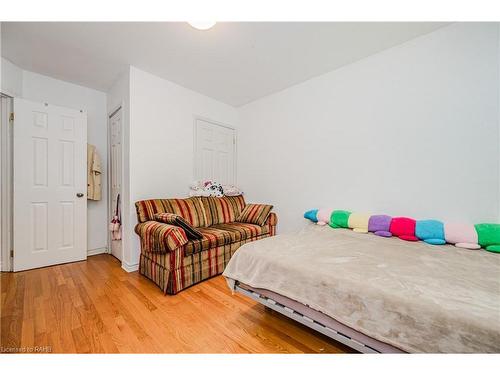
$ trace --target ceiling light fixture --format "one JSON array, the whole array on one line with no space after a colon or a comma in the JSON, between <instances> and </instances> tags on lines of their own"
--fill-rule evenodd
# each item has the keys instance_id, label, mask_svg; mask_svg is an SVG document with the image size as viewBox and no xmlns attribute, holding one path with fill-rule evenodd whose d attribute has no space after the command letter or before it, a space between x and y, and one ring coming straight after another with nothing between
<instances>
[{"instance_id":1,"label":"ceiling light fixture","mask_svg":"<svg viewBox=\"0 0 500 375\"><path fill-rule=\"evenodd\" d=\"M207 30L213 27L216 23L217 22L211 21L196 21L194 22L187 22L194 28L200 30Z\"/></svg>"}]
</instances>

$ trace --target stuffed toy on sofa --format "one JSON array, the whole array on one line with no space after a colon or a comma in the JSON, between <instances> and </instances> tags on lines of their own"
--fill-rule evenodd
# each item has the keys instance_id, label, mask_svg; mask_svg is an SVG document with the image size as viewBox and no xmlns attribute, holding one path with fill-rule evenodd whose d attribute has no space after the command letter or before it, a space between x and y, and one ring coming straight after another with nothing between
<instances>
[{"instance_id":1,"label":"stuffed toy on sofa","mask_svg":"<svg viewBox=\"0 0 500 375\"><path fill-rule=\"evenodd\" d=\"M351 213L351 214L348 219L348 227L352 229L353 229L354 232L363 233L368 233L368 225L370 217L370 215L369 214L357 213Z\"/></svg>"},{"instance_id":2,"label":"stuffed toy on sofa","mask_svg":"<svg viewBox=\"0 0 500 375\"><path fill-rule=\"evenodd\" d=\"M390 228L392 217L387 215L372 215L369 220L368 225L368 231L373 233L378 236L385 237L391 237L392 233L390 232Z\"/></svg>"},{"instance_id":3,"label":"stuffed toy on sofa","mask_svg":"<svg viewBox=\"0 0 500 375\"><path fill-rule=\"evenodd\" d=\"M205 197L222 197L225 195L222 185L216 182L209 180L200 180L193 182L190 186L190 194L189 192L190 197L200 196Z\"/></svg>"},{"instance_id":4,"label":"stuffed toy on sofa","mask_svg":"<svg viewBox=\"0 0 500 375\"><path fill-rule=\"evenodd\" d=\"M348 223L349 217L351 214L351 212L342 210L335 210L331 213L330 220L330 226L334 228L348 228Z\"/></svg>"},{"instance_id":5,"label":"stuffed toy on sofa","mask_svg":"<svg viewBox=\"0 0 500 375\"><path fill-rule=\"evenodd\" d=\"M390 231L393 235L398 237L403 240L408 241L418 241L418 239L415 235L416 220L406 217L394 217L391 222Z\"/></svg>"},{"instance_id":6,"label":"stuffed toy on sofa","mask_svg":"<svg viewBox=\"0 0 500 375\"><path fill-rule=\"evenodd\" d=\"M471 224L452 223L444 222L444 231L445 239L447 243L454 244L456 247L474 250L481 247L478 242L478 236L475 227Z\"/></svg>"},{"instance_id":7,"label":"stuffed toy on sofa","mask_svg":"<svg viewBox=\"0 0 500 375\"><path fill-rule=\"evenodd\" d=\"M329 208L324 208L326 209L319 209L317 215L317 224L320 225L324 225L329 224L330 220L331 212L332 214L333 209Z\"/></svg>"},{"instance_id":8,"label":"stuffed toy on sofa","mask_svg":"<svg viewBox=\"0 0 500 375\"><path fill-rule=\"evenodd\" d=\"M437 220L417 220L415 230L416 237L425 242L432 245L442 245L446 243L445 239L444 230L444 226L442 222Z\"/></svg>"},{"instance_id":9,"label":"stuffed toy on sofa","mask_svg":"<svg viewBox=\"0 0 500 375\"><path fill-rule=\"evenodd\" d=\"M488 224L485 223L481 224L476 224L475 228L477 232L479 244L483 247L488 251L500 253L500 224Z\"/></svg>"}]
</instances>

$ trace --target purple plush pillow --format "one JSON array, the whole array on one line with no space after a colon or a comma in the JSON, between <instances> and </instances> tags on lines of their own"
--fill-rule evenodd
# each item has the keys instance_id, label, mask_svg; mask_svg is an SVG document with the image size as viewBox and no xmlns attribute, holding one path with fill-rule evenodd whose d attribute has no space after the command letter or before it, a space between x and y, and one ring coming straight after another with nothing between
<instances>
[{"instance_id":1,"label":"purple plush pillow","mask_svg":"<svg viewBox=\"0 0 500 375\"><path fill-rule=\"evenodd\" d=\"M392 233L389 231L392 217L387 215L372 215L369 220L368 225L368 232L372 232L376 235L384 237L391 237Z\"/></svg>"}]
</instances>

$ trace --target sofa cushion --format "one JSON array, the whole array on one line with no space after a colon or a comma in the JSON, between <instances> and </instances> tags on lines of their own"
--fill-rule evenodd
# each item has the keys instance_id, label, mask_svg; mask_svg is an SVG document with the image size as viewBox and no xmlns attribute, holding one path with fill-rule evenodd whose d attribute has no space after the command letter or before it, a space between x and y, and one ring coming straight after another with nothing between
<instances>
[{"instance_id":1,"label":"sofa cushion","mask_svg":"<svg viewBox=\"0 0 500 375\"><path fill-rule=\"evenodd\" d=\"M192 226L181 216L176 214L168 213L159 213L154 215L155 222L157 221L176 226L180 227L184 230L186 234L189 239L201 239L203 236L201 232Z\"/></svg>"},{"instance_id":2,"label":"sofa cushion","mask_svg":"<svg viewBox=\"0 0 500 375\"><path fill-rule=\"evenodd\" d=\"M136 233L140 236L141 244L141 248L147 251L164 253L167 252L172 251L184 245L189 241L183 229L179 227L155 221L145 221L147 222L137 224L135 228Z\"/></svg>"},{"instance_id":3,"label":"sofa cushion","mask_svg":"<svg viewBox=\"0 0 500 375\"><path fill-rule=\"evenodd\" d=\"M203 205L206 215L206 226L234 222L237 216L238 217L245 206L245 201L242 195L236 196L212 197L201 197L201 201Z\"/></svg>"},{"instance_id":4,"label":"sofa cushion","mask_svg":"<svg viewBox=\"0 0 500 375\"><path fill-rule=\"evenodd\" d=\"M158 199L144 200L136 202L136 209L139 223L154 219L154 215L158 213L173 213L182 216L192 227L203 227L208 226L207 219L204 207L199 197L190 197L192 198L180 199Z\"/></svg>"},{"instance_id":5,"label":"sofa cushion","mask_svg":"<svg viewBox=\"0 0 500 375\"><path fill-rule=\"evenodd\" d=\"M261 226L257 225L248 223L235 222L233 223L219 224L212 227L214 228L221 229L229 232L233 243L234 242L260 236L269 233L269 225Z\"/></svg>"},{"instance_id":6,"label":"sofa cushion","mask_svg":"<svg viewBox=\"0 0 500 375\"><path fill-rule=\"evenodd\" d=\"M232 239L231 233L223 229L218 228L211 226L213 227L201 228L199 230L203 236L201 239L193 240L188 241L185 246L185 255L188 255L224 245L229 244L234 241Z\"/></svg>"},{"instance_id":7,"label":"sofa cushion","mask_svg":"<svg viewBox=\"0 0 500 375\"><path fill-rule=\"evenodd\" d=\"M247 204L241 213L236 219L237 222L247 223L254 224L261 226L265 223L273 207L272 205L258 204Z\"/></svg>"},{"instance_id":8,"label":"sofa cushion","mask_svg":"<svg viewBox=\"0 0 500 375\"><path fill-rule=\"evenodd\" d=\"M260 236L269 233L269 226L260 226L252 224L242 223L235 223L220 224L205 228L199 228L199 230L203 235L202 239L188 241L185 246L185 255L189 255L195 253L217 247Z\"/></svg>"}]
</instances>

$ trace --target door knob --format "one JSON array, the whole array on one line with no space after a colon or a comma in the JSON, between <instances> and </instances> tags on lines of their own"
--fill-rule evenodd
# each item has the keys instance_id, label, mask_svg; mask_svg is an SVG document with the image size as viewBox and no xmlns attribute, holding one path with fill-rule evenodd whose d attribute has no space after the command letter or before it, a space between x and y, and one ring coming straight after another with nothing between
<instances>
[{"instance_id":1,"label":"door knob","mask_svg":"<svg viewBox=\"0 0 500 375\"><path fill-rule=\"evenodd\" d=\"M80 198L84 196L84 194L82 193L77 193L76 196Z\"/></svg>"}]
</instances>

